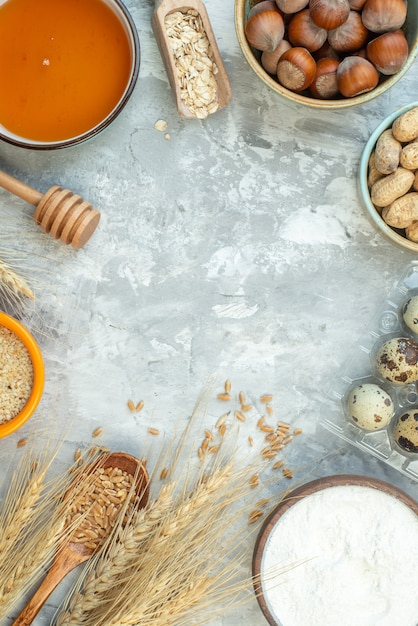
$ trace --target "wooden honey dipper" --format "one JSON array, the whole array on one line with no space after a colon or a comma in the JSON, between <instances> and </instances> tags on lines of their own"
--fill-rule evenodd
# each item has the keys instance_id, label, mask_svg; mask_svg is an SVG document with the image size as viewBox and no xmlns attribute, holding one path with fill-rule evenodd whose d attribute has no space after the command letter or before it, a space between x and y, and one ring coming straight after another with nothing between
<instances>
[{"instance_id":1,"label":"wooden honey dipper","mask_svg":"<svg viewBox=\"0 0 418 626\"><path fill-rule=\"evenodd\" d=\"M35 206L34 220L46 233L75 248L82 248L93 234L100 220L100 212L80 196L59 186L53 186L44 194L32 188L19 180L0 170L0 186L17 196Z\"/></svg>"}]
</instances>

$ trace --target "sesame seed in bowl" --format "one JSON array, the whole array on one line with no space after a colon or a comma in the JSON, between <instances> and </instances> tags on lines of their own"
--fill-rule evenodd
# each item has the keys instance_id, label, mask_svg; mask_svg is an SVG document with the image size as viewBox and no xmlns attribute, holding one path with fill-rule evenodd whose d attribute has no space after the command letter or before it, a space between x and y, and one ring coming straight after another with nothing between
<instances>
[{"instance_id":1,"label":"sesame seed in bowl","mask_svg":"<svg viewBox=\"0 0 418 626\"><path fill-rule=\"evenodd\" d=\"M0 438L8 435L19 429L32 416L38 405L42 395L45 375L43 359L39 346L32 335L25 326L12 317L0 311Z\"/></svg>"}]
</instances>

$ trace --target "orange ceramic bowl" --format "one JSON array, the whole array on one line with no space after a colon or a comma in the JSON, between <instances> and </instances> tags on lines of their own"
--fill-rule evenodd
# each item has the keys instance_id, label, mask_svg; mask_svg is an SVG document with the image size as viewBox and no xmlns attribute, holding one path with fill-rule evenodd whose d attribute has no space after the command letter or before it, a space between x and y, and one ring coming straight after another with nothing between
<instances>
[{"instance_id":1,"label":"orange ceramic bowl","mask_svg":"<svg viewBox=\"0 0 418 626\"><path fill-rule=\"evenodd\" d=\"M40 401L43 392L45 376L44 364L42 355L39 346L30 332L19 322L14 318L0 311L0 325L8 329L12 332L22 341L29 353L33 366L34 376L32 390L29 398L26 404L20 412L14 417L5 423L0 424L0 438L10 435L25 424L35 411Z\"/></svg>"}]
</instances>

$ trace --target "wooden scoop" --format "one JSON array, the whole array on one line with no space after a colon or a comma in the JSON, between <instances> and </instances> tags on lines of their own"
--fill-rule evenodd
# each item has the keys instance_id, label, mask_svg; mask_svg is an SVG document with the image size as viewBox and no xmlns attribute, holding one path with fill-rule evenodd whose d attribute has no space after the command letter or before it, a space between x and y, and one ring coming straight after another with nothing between
<instances>
[{"instance_id":1,"label":"wooden scoop","mask_svg":"<svg viewBox=\"0 0 418 626\"><path fill-rule=\"evenodd\" d=\"M0 170L0 186L28 202L36 207L34 218L43 230L64 243L80 249L90 239L100 220L100 212L89 203L70 191L54 185L44 195L38 191Z\"/></svg>"},{"instance_id":2,"label":"wooden scoop","mask_svg":"<svg viewBox=\"0 0 418 626\"><path fill-rule=\"evenodd\" d=\"M12 626L29 626L32 622L52 592L66 575L73 569L90 558L94 552L83 543L78 543L67 541L58 550L47 575L31 599L13 623ZM97 465L104 468L113 467L119 468L136 478L135 490L140 498L139 507L146 506L149 494L149 478L145 468L137 458L124 453L113 453L105 456L104 460L100 459L90 467L94 469Z\"/></svg>"},{"instance_id":3,"label":"wooden scoop","mask_svg":"<svg viewBox=\"0 0 418 626\"><path fill-rule=\"evenodd\" d=\"M152 26L167 73L171 87L174 92L177 108L180 115L185 118L196 118L196 114L190 110L181 97L181 87L175 60L164 22L166 16L175 11L186 12L191 8L199 13L212 53L213 59L219 71L215 75L217 87L217 93L218 111L230 102L232 95L231 87L223 63L204 3L200 0L155 0L155 8L151 22Z\"/></svg>"}]
</instances>

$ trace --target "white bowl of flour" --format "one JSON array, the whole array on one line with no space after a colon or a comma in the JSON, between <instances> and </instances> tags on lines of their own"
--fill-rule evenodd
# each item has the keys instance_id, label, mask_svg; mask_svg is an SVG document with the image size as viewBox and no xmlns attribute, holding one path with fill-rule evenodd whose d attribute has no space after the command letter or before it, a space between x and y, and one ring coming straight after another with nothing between
<instances>
[{"instance_id":1,"label":"white bowl of flour","mask_svg":"<svg viewBox=\"0 0 418 626\"><path fill-rule=\"evenodd\" d=\"M253 571L258 602L269 624L273 626L418 626L418 503L408 495L389 484L376 479L353 475L339 475L313 481L293 491L267 518L257 538L253 561Z\"/></svg>"}]
</instances>

